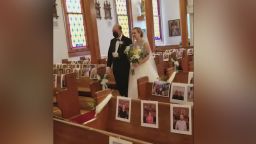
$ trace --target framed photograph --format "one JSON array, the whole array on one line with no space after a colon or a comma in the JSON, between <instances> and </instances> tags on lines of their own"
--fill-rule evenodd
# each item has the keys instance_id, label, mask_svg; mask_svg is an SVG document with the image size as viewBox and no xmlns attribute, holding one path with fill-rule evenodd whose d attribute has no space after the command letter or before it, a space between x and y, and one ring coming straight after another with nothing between
<instances>
[{"instance_id":1,"label":"framed photograph","mask_svg":"<svg viewBox=\"0 0 256 144\"><path fill-rule=\"evenodd\" d=\"M130 122L131 110L131 98L123 97L119 96L117 97L116 110L116 119L122 121L126 122Z\"/></svg>"},{"instance_id":2,"label":"framed photograph","mask_svg":"<svg viewBox=\"0 0 256 144\"><path fill-rule=\"evenodd\" d=\"M169 97L170 88L170 84L169 82L159 81L155 81L152 86L152 95L165 97Z\"/></svg>"},{"instance_id":3,"label":"framed photograph","mask_svg":"<svg viewBox=\"0 0 256 144\"><path fill-rule=\"evenodd\" d=\"M165 52L163 54L163 61L169 61L169 53Z\"/></svg>"},{"instance_id":4,"label":"framed photograph","mask_svg":"<svg viewBox=\"0 0 256 144\"><path fill-rule=\"evenodd\" d=\"M187 84L179 83L172 83L171 91L170 100L171 102L176 103L183 103L187 102Z\"/></svg>"},{"instance_id":5,"label":"framed photograph","mask_svg":"<svg viewBox=\"0 0 256 144\"><path fill-rule=\"evenodd\" d=\"M191 109L191 105L184 105L174 104L170 104L171 120L171 132L176 133L190 135L192 135L192 118Z\"/></svg>"},{"instance_id":6,"label":"framed photograph","mask_svg":"<svg viewBox=\"0 0 256 144\"><path fill-rule=\"evenodd\" d=\"M158 128L158 102L156 101L141 100L141 126L154 128Z\"/></svg>"},{"instance_id":7,"label":"framed photograph","mask_svg":"<svg viewBox=\"0 0 256 144\"><path fill-rule=\"evenodd\" d=\"M169 31L169 37L180 36L181 35L180 24L180 19L175 19L177 20L170 20L168 21Z\"/></svg>"},{"instance_id":8,"label":"framed photograph","mask_svg":"<svg viewBox=\"0 0 256 144\"><path fill-rule=\"evenodd\" d=\"M53 84L54 88L57 88L57 74L53 74Z\"/></svg>"},{"instance_id":9,"label":"framed photograph","mask_svg":"<svg viewBox=\"0 0 256 144\"><path fill-rule=\"evenodd\" d=\"M133 143L126 140L124 140L119 138L111 137L110 135L109 140L109 144L133 144Z\"/></svg>"},{"instance_id":10,"label":"framed photograph","mask_svg":"<svg viewBox=\"0 0 256 144\"><path fill-rule=\"evenodd\" d=\"M192 84L188 84L187 89L188 94L187 95L187 101L188 103L193 104L194 98L194 86Z\"/></svg>"}]
</instances>

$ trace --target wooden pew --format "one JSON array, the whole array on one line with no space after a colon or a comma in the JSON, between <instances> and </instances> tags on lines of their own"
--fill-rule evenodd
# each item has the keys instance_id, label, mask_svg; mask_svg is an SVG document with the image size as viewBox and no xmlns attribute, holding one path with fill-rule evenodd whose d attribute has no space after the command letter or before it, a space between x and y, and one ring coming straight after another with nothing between
<instances>
[{"instance_id":1,"label":"wooden pew","mask_svg":"<svg viewBox=\"0 0 256 144\"><path fill-rule=\"evenodd\" d=\"M138 98L144 100L152 100L156 101L169 103L170 102L170 98L168 97L164 97L156 96L152 95L152 88L153 82L149 82L147 78L143 77L139 79L138 80ZM173 81L175 83L188 83L188 72L178 72L175 77ZM171 93L171 89L170 87L170 91Z\"/></svg>"},{"instance_id":2,"label":"wooden pew","mask_svg":"<svg viewBox=\"0 0 256 144\"><path fill-rule=\"evenodd\" d=\"M97 116L96 120L95 120L84 125L94 128L113 133L117 133L125 136L130 137L144 141L150 142L158 144L173 144L193 144L193 135L184 135L172 133L170 131L170 103L158 103L159 111L159 128L154 128L142 127L141 124L141 104L140 100L138 100L132 99L131 117L131 121L132 122L128 123L121 121L119 121L115 119L116 111L116 97L112 97L112 98L108 104L101 113Z\"/></svg>"},{"instance_id":3,"label":"wooden pew","mask_svg":"<svg viewBox=\"0 0 256 144\"><path fill-rule=\"evenodd\" d=\"M67 121L54 118L53 120L54 144L109 144L109 136L110 136L114 137L133 142L133 144L153 144L151 143L136 139L114 133L108 132L103 130L97 129L90 127L73 123L71 122L67 122Z\"/></svg>"},{"instance_id":4,"label":"wooden pew","mask_svg":"<svg viewBox=\"0 0 256 144\"><path fill-rule=\"evenodd\" d=\"M80 114L80 109L78 97L77 90L77 86L75 80L75 75L73 72L72 74L68 74L64 76L66 77L66 82L68 89L57 94L56 98L57 104L60 109L62 113L62 117L65 118L69 118Z\"/></svg>"}]
</instances>

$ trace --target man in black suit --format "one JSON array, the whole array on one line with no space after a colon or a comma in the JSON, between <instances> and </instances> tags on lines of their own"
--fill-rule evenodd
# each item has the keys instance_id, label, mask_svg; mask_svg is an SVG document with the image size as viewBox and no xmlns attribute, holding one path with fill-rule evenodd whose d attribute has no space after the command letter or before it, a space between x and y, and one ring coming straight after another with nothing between
<instances>
[{"instance_id":1,"label":"man in black suit","mask_svg":"<svg viewBox=\"0 0 256 144\"><path fill-rule=\"evenodd\" d=\"M113 28L113 34L114 38L111 40L108 52L107 66L108 66L107 70L109 73L111 66L112 68L115 79L117 87L121 96L123 96L127 97L128 95L128 84L130 67L130 63L127 57L124 52L126 48L127 45L128 47L131 43L132 45L132 40L129 38L123 35L122 31L122 27L119 25L115 25Z\"/></svg>"}]
</instances>

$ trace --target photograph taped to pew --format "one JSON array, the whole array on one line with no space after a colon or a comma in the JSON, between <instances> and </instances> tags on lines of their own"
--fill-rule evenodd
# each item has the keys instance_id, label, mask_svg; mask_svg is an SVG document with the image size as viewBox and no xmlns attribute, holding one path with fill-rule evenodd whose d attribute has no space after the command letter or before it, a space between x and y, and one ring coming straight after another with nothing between
<instances>
[{"instance_id":1,"label":"photograph taped to pew","mask_svg":"<svg viewBox=\"0 0 256 144\"><path fill-rule=\"evenodd\" d=\"M74 68L73 70L76 75L76 79L79 79L80 77L80 72L79 74L80 68Z\"/></svg>"},{"instance_id":2,"label":"photograph taped to pew","mask_svg":"<svg viewBox=\"0 0 256 144\"><path fill-rule=\"evenodd\" d=\"M182 59L183 57L184 52L183 54L184 51L184 48L182 48L177 50L176 51L176 58L178 59Z\"/></svg>"},{"instance_id":3,"label":"photograph taped to pew","mask_svg":"<svg viewBox=\"0 0 256 144\"><path fill-rule=\"evenodd\" d=\"M133 143L119 138L117 138L110 136L109 139L109 144L133 144Z\"/></svg>"},{"instance_id":4,"label":"photograph taped to pew","mask_svg":"<svg viewBox=\"0 0 256 144\"><path fill-rule=\"evenodd\" d=\"M72 69L70 68L66 68L65 70L65 74L69 74L72 73Z\"/></svg>"},{"instance_id":5,"label":"photograph taped to pew","mask_svg":"<svg viewBox=\"0 0 256 144\"><path fill-rule=\"evenodd\" d=\"M174 104L170 104L171 120L171 132L176 133L190 135L192 135L192 118L191 109L191 105L184 105Z\"/></svg>"},{"instance_id":6,"label":"photograph taped to pew","mask_svg":"<svg viewBox=\"0 0 256 144\"><path fill-rule=\"evenodd\" d=\"M61 88L66 88L66 85L65 74L61 74Z\"/></svg>"},{"instance_id":7,"label":"photograph taped to pew","mask_svg":"<svg viewBox=\"0 0 256 144\"><path fill-rule=\"evenodd\" d=\"M187 55L192 56L193 54L194 53L192 48L188 49L187 50Z\"/></svg>"},{"instance_id":8,"label":"photograph taped to pew","mask_svg":"<svg viewBox=\"0 0 256 144\"><path fill-rule=\"evenodd\" d=\"M194 86L191 84L190 83L187 87L188 94L187 97L187 103L192 104L193 104L194 98Z\"/></svg>"},{"instance_id":9,"label":"photograph taped to pew","mask_svg":"<svg viewBox=\"0 0 256 144\"><path fill-rule=\"evenodd\" d=\"M179 83L172 83L171 93L170 98L170 102L177 103L186 103L187 101L187 84Z\"/></svg>"},{"instance_id":10,"label":"photograph taped to pew","mask_svg":"<svg viewBox=\"0 0 256 144\"><path fill-rule=\"evenodd\" d=\"M170 89L170 84L169 82L159 81L155 81L152 86L152 95L165 97L169 97Z\"/></svg>"},{"instance_id":11,"label":"photograph taped to pew","mask_svg":"<svg viewBox=\"0 0 256 144\"><path fill-rule=\"evenodd\" d=\"M53 74L53 84L54 88L57 88L57 74Z\"/></svg>"},{"instance_id":12,"label":"photograph taped to pew","mask_svg":"<svg viewBox=\"0 0 256 144\"><path fill-rule=\"evenodd\" d=\"M169 55L170 57L169 53L165 52L163 54L163 61L169 61Z\"/></svg>"},{"instance_id":13,"label":"photograph taped to pew","mask_svg":"<svg viewBox=\"0 0 256 144\"><path fill-rule=\"evenodd\" d=\"M92 68L91 67L90 78L90 79L97 80L98 78L97 67L96 66Z\"/></svg>"},{"instance_id":14,"label":"photograph taped to pew","mask_svg":"<svg viewBox=\"0 0 256 144\"><path fill-rule=\"evenodd\" d=\"M156 101L141 100L141 126L154 128L158 128L159 127L158 124L158 102Z\"/></svg>"},{"instance_id":15,"label":"photograph taped to pew","mask_svg":"<svg viewBox=\"0 0 256 144\"><path fill-rule=\"evenodd\" d=\"M123 97L119 96L117 97L116 110L116 119L122 121L126 122L130 122L131 110L131 98Z\"/></svg>"},{"instance_id":16,"label":"photograph taped to pew","mask_svg":"<svg viewBox=\"0 0 256 144\"><path fill-rule=\"evenodd\" d=\"M189 72L188 75L188 84L193 84L194 82L194 73L193 72Z\"/></svg>"}]
</instances>

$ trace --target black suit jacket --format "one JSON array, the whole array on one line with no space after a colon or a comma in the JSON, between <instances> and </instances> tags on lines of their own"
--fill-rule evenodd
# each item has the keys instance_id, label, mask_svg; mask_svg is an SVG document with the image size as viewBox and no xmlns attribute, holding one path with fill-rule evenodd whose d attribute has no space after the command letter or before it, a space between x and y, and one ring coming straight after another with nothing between
<instances>
[{"instance_id":1,"label":"black suit jacket","mask_svg":"<svg viewBox=\"0 0 256 144\"><path fill-rule=\"evenodd\" d=\"M130 63L127 57L124 53L124 52L126 48L126 46L130 46L128 45L132 44L132 40L130 38L126 37L123 35L121 39L121 40L123 43L119 45L118 51L117 51L119 56L118 58L114 58L112 54L114 51L115 53L115 48L117 39L115 38L112 39L110 43L110 46L108 51L108 55L107 66L110 67L113 65L113 69L116 69L116 67L123 68L127 69L128 68L130 67Z\"/></svg>"}]
</instances>

